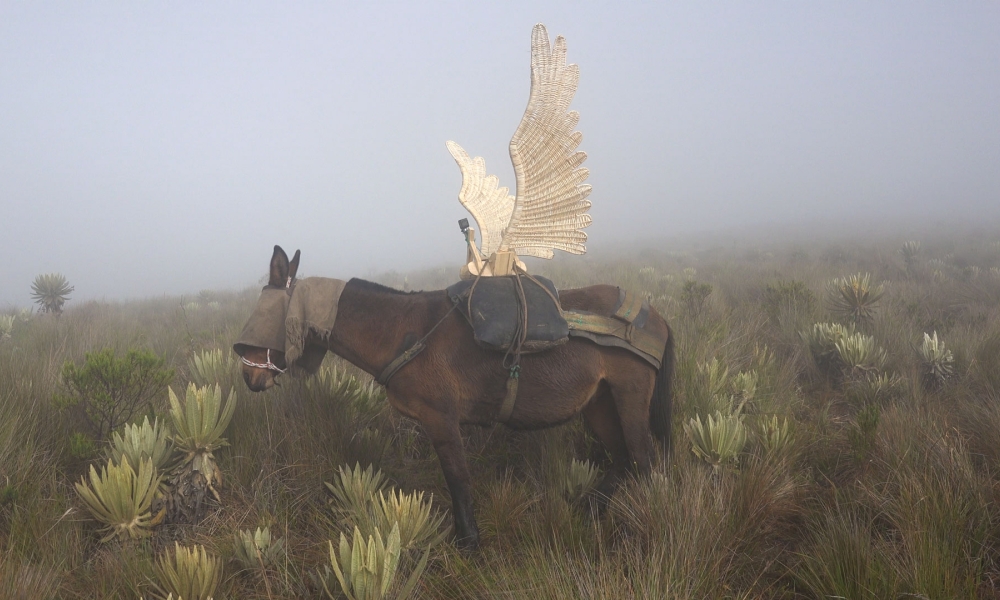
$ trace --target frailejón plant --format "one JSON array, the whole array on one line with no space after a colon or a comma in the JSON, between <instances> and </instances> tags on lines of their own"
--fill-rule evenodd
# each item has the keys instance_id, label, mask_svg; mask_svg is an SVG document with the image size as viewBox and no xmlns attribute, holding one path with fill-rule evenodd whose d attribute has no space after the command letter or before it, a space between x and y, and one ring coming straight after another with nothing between
<instances>
[{"instance_id":1,"label":"frailej\u00f3n plant","mask_svg":"<svg viewBox=\"0 0 1000 600\"><path fill-rule=\"evenodd\" d=\"M432 503L433 496L425 500L423 492L413 492L409 494L396 490L389 491L387 495L379 491L376 498L372 498L372 508L375 517L376 531L390 529L394 523L399 525L400 549L425 548L436 545L448 532L439 532L445 516L434 510Z\"/></svg>"},{"instance_id":2,"label":"frailej\u00f3n plant","mask_svg":"<svg viewBox=\"0 0 1000 600\"><path fill-rule=\"evenodd\" d=\"M9 338L13 328L15 317L12 313L8 315L0 315L0 341Z\"/></svg>"},{"instance_id":3,"label":"frailej\u00f3n plant","mask_svg":"<svg viewBox=\"0 0 1000 600\"><path fill-rule=\"evenodd\" d=\"M793 433L789 426L788 418L784 417L780 422L776 414L769 419L763 420L760 425L759 434L761 442L765 450L769 455L776 456L782 455L791 444L793 440Z\"/></svg>"},{"instance_id":4,"label":"frailej\u00f3n plant","mask_svg":"<svg viewBox=\"0 0 1000 600\"><path fill-rule=\"evenodd\" d=\"M237 532L235 536L234 553L237 560L244 568L249 569L265 568L277 566L283 561L285 550L284 540L272 538L269 527L262 528L258 527L256 531L244 530Z\"/></svg>"},{"instance_id":5,"label":"frailej\u00f3n plant","mask_svg":"<svg viewBox=\"0 0 1000 600\"><path fill-rule=\"evenodd\" d=\"M919 351L922 362L923 380L926 387L933 387L940 386L952 376L954 358L952 353L938 337L935 330L931 336L924 332L924 338Z\"/></svg>"},{"instance_id":6,"label":"frailej\u00f3n plant","mask_svg":"<svg viewBox=\"0 0 1000 600\"><path fill-rule=\"evenodd\" d=\"M123 430L112 434L111 444L105 451L107 457L118 466L125 461L134 466L145 460L151 460L154 467L158 472L163 472L171 458L173 448L170 439L170 432L159 420L154 418L153 425L149 423L148 417L144 417L142 425L136 424L126 425Z\"/></svg>"},{"instance_id":7,"label":"frailej\u00f3n plant","mask_svg":"<svg viewBox=\"0 0 1000 600\"><path fill-rule=\"evenodd\" d=\"M401 550L398 524L394 525L385 542L377 529L365 542L359 528L354 529L353 544L349 545L343 532L340 537L339 550L339 558L334 549L333 542L329 542L330 563L343 592L349 600L377 600L386 597L395 578L399 566ZM405 599L411 593L424 569L429 553L428 549L406 582L393 596ZM325 579L320 579L329 598L337 598L327 585Z\"/></svg>"},{"instance_id":8,"label":"frailej\u00f3n plant","mask_svg":"<svg viewBox=\"0 0 1000 600\"><path fill-rule=\"evenodd\" d=\"M899 389L902 381L896 373L865 372L862 377L855 377L850 380L847 389L859 405L864 405L882 402L896 393Z\"/></svg>"},{"instance_id":9,"label":"frailej\u00f3n plant","mask_svg":"<svg viewBox=\"0 0 1000 600\"><path fill-rule=\"evenodd\" d=\"M911 240L906 242L905 242L899 250L899 252L903 259L906 268L908 272L911 272L916 264L917 257L921 247L920 241Z\"/></svg>"},{"instance_id":10,"label":"frailej\u00f3n plant","mask_svg":"<svg viewBox=\"0 0 1000 600\"><path fill-rule=\"evenodd\" d=\"M161 479L149 459L139 461L136 472L127 461L118 466L109 461L99 475L92 464L90 468L89 485L84 477L75 486L76 491L94 517L105 525L106 534L100 541L105 542L117 537L139 538L150 536L150 530L163 519L163 511L154 516L149 511Z\"/></svg>"},{"instance_id":11,"label":"frailej\u00f3n plant","mask_svg":"<svg viewBox=\"0 0 1000 600\"><path fill-rule=\"evenodd\" d=\"M846 326L835 323L815 323L811 329L800 332L800 336L806 344L817 367L820 371L829 376L838 373L842 367L836 345L845 338L854 334L854 327L850 325Z\"/></svg>"},{"instance_id":12,"label":"frailej\u00f3n plant","mask_svg":"<svg viewBox=\"0 0 1000 600\"><path fill-rule=\"evenodd\" d=\"M371 464L363 470L357 462L353 469L346 466L341 466L333 483L325 482L326 486L334 497L335 503L335 511L344 516L355 515L355 518L363 518L367 513L369 504L377 493L381 491L386 484L386 479L380 470L374 470Z\"/></svg>"},{"instance_id":13,"label":"frailej\u00f3n plant","mask_svg":"<svg viewBox=\"0 0 1000 600\"><path fill-rule=\"evenodd\" d=\"M221 562L215 557L207 553L203 546L197 545L190 548L184 547L175 542L174 553L164 552L154 564L154 570L157 580L156 588L164 598L171 594L176 598L186 600L211 600L222 578L223 570Z\"/></svg>"},{"instance_id":14,"label":"frailej\u00f3n plant","mask_svg":"<svg viewBox=\"0 0 1000 600\"><path fill-rule=\"evenodd\" d=\"M872 285L870 273L859 274L837 279L831 283L829 291L829 301L831 310L842 318L856 324L870 321L873 317L876 305L884 294L884 284Z\"/></svg>"},{"instance_id":15,"label":"frailej\u00f3n plant","mask_svg":"<svg viewBox=\"0 0 1000 600\"><path fill-rule=\"evenodd\" d=\"M709 415L703 423L699 415L683 425L686 435L692 443L692 452L713 466L717 471L723 464L736 458L745 446L747 439L747 432L741 416L733 414L725 415L716 410L715 416Z\"/></svg>"},{"instance_id":16,"label":"frailej\u00f3n plant","mask_svg":"<svg viewBox=\"0 0 1000 600\"><path fill-rule=\"evenodd\" d=\"M709 363L698 363L697 368L700 375L704 383L707 395L711 398L717 396L723 392L727 386L729 379L729 372L727 367L721 364L718 358L713 358Z\"/></svg>"},{"instance_id":17,"label":"frailej\u00f3n plant","mask_svg":"<svg viewBox=\"0 0 1000 600\"><path fill-rule=\"evenodd\" d=\"M563 491L569 501L574 502L580 500L589 492L593 489L597 482L599 471L597 466L586 460L582 461L573 459L565 476L563 487Z\"/></svg>"},{"instance_id":18,"label":"frailej\u00f3n plant","mask_svg":"<svg viewBox=\"0 0 1000 600\"><path fill-rule=\"evenodd\" d=\"M195 352L190 363L190 372L192 380L197 384L203 386L225 382L236 370L236 364L232 354L218 349L213 349Z\"/></svg>"},{"instance_id":19,"label":"frailej\u00f3n plant","mask_svg":"<svg viewBox=\"0 0 1000 600\"><path fill-rule=\"evenodd\" d=\"M69 299L69 295L75 288L69 284L65 276L57 273L37 275L32 284L32 298L40 307L42 312L61 314L65 303Z\"/></svg>"},{"instance_id":20,"label":"frailej\u00f3n plant","mask_svg":"<svg viewBox=\"0 0 1000 600\"><path fill-rule=\"evenodd\" d=\"M735 414L741 414L743 410L748 404L752 403L756 395L758 378L756 371L752 371L741 372L731 379L731 387L733 394L733 399L736 404Z\"/></svg>"},{"instance_id":21,"label":"frailej\u00f3n plant","mask_svg":"<svg viewBox=\"0 0 1000 600\"><path fill-rule=\"evenodd\" d=\"M384 388L371 381L364 383L345 369L334 366L323 366L315 375L305 383L309 389L319 391L332 398L337 398L339 402L344 402L363 413L368 413L379 410L384 401Z\"/></svg>"},{"instance_id":22,"label":"frailej\u00f3n plant","mask_svg":"<svg viewBox=\"0 0 1000 600\"><path fill-rule=\"evenodd\" d=\"M208 490L219 500L216 485L221 484L222 476L218 469L213 452L229 443L221 435L228 426L236 406L235 393L232 389L224 405L222 401L222 391L218 385L199 388L192 383L188 387L183 402L169 387L170 415L176 432L172 438L176 447L183 455L181 462L182 470L202 473Z\"/></svg>"},{"instance_id":23,"label":"frailej\u00f3n plant","mask_svg":"<svg viewBox=\"0 0 1000 600\"><path fill-rule=\"evenodd\" d=\"M835 345L840 360L846 369L853 372L859 372L874 373L879 371L884 367L887 357L886 352L876 344L874 338L859 332L856 332L837 341Z\"/></svg>"}]
</instances>

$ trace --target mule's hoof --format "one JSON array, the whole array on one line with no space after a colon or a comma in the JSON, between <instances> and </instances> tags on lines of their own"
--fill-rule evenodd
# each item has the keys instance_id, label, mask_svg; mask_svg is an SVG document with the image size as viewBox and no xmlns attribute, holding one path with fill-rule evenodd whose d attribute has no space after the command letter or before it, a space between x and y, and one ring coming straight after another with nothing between
<instances>
[{"instance_id":1,"label":"mule's hoof","mask_svg":"<svg viewBox=\"0 0 1000 600\"><path fill-rule=\"evenodd\" d=\"M467 552L475 552L479 550L480 543L478 534L472 536L460 537L455 539L455 544L458 549Z\"/></svg>"}]
</instances>

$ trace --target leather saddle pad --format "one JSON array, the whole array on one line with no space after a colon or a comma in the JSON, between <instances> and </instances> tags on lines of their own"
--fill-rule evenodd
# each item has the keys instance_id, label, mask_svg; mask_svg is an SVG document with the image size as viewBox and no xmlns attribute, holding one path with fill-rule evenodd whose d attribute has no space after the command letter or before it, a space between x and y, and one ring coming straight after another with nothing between
<instances>
[{"instance_id":1,"label":"leather saddle pad","mask_svg":"<svg viewBox=\"0 0 1000 600\"><path fill-rule=\"evenodd\" d=\"M463 280L447 288L449 297L472 325L475 339L482 346L490 350L508 351L516 341L520 313L524 310L519 299L515 275L483 277L478 280ZM527 317L527 337L521 349L522 353L538 352L565 343L569 334L569 328L558 302L558 292L550 280L536 275L532 278L521 276L520 280L528 306ZM531 279L545 285L544 289Z\"/></svg>"}]
</instances>

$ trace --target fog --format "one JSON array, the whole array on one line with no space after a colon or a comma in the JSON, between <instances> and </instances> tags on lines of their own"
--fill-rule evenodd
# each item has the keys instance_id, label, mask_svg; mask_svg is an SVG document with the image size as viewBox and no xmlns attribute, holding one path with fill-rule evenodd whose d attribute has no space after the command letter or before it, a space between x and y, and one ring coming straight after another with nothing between
<instances>
[{"instance_id":1,"label":"fog","mask_svg":"<svg viewBox=\"0 0 1000 600\"><path fill-rule=\"evenodd\" d=\"M466 253L455 221L468 215L457 199L462 177L444 142L455 139L510 187L515 182L506 147L528 100L530 28L538 21L567 39L569 60L581 66L576 102L593 186L589 248L594 253L632 239L668 240L701 232L801 231L805 227L850 231L854 223L891 229L899 223L999 224L1000 191L1000 3L642 3L517 2L248 4L244 3L17 3L0 2L0 306L27 306L34 276L59 271L77 288L71 302L184 293L254 285L265 269L274 244L303 251L302 273L342 277L462 262Z\"/></svg>"}]
</instances>

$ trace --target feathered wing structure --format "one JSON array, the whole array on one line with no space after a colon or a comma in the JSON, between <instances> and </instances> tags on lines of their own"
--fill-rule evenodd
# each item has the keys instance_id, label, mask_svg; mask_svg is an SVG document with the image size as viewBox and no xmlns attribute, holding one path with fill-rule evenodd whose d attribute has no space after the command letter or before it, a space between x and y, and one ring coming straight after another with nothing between
<instances>
[{"instance_id":1,"label":"feathered wing structure","mask_svg":"<svg viewBox=\"0 0 1000 600\"><path fill-rule=\"evenodd\" d=\"M458 164L463 174L463 184L459 196L460 202L468 209L479 225L482 238L480 248L482 255L488 256L499 248L514 208L515 198L510 195L507 187L499 187L498 176L486 174L485 162L482 157L470 158L467 152L455 142L447 141L447 147Z\"/></svg>"},{"instance_id":2,"label":"feathered wing structure","mask_svg":"<svg viewBox=\"0 0 1000 600\"><path fill-rule=\"evenodd\" d=\"M481 252L485 257L497 250L514 250L517 254L551 258L555 249L583 255L587 237L582 229L590 225L592 219L586 212L592 204L587 200L592 186L583 183L589 175L588 169L581 167L587 154L577 150L583 135L575 130L580 114L569 110L579 79L579 67L574 64L566 64L566 40L559 35L551 47L545 25L539 24L533 28L531 59L531 91L526 111L510 143L510 154L517 180L516 197L512 198L494 175L487 175L482 157L471 158L458 144L448 141L448 148L463 172L463 185L458 199L472 214L481 228L482 238Z\"/></svg>"}]
</instances>

